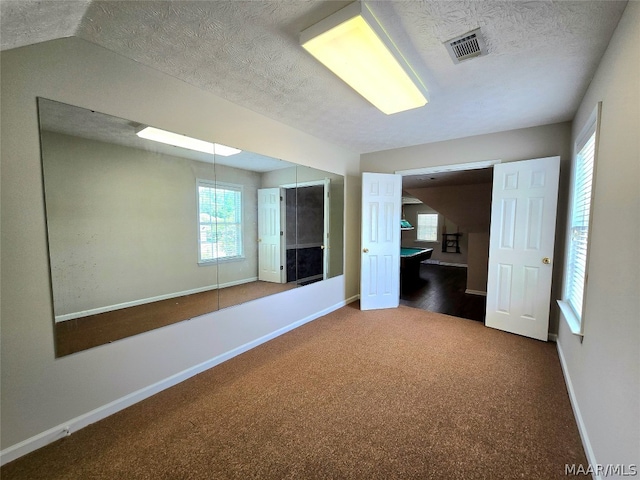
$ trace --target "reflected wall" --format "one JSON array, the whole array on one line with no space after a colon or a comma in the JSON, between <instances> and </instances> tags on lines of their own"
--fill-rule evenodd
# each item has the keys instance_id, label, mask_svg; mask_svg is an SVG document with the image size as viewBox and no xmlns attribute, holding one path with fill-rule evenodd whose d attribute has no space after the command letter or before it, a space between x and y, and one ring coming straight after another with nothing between
<instances>
[{"instance_id":1,"label":"reflected wall","mask_svg":"<svg viewBox=\"0 0 640 480\"><path fill-rule=\"evenodd\" d=\"M287 191L297 197L298 175L323 187L322 233L309 248L319 249L322 267L311 282L342 274L342 248L343 182L340 176L248 152L226 157L187 150L138 138L134 132L141 127L135 122L39 98L42 156L56 339L56 356L62 356L285 290L304 284L306 261L298 265L298 249L291 260L290 253L309 232L309 228L298 224L297 200L293 202L293 212L287 215L284 200ZM259 191L274 187L282 190L281 275L279 281L261 280ZM224 202L216 214L202 212L202 201L196 187L211 184L216 196L235 189L241 193L238 214L240 227L234 229ZM215 245L216 255L204 261L200 257L207 244ZM229 254L221 245L226 241L241 246ZM293 265L293 275L287 266L287 258ZM287 243L292 230L294 241ZM229 236L235 232L239 238Z\"/></svg>"}]
</instances>

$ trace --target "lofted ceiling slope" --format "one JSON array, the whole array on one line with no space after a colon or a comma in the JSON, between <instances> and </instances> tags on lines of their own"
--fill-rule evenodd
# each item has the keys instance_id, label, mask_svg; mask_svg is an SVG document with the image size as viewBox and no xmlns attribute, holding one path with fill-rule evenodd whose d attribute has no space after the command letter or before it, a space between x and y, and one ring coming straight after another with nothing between
<instances>
[{"instance_id":1,"label":"lofted ceiling slope","mask_svg":"<svg viewBox=\"0 0 640 480\"><path fill-rule=\"evenodd\" d=\"M626 1L503 1L487 0L417 1L369 1L372 10L429 89L430 103L421 108L388 116L383 114L320 65L298 45L299 32L350 2L307 0L128 1L72 0L0 0L0 38L3 50L73 35L92 42L288 125L360 153L364 153L571 120L624 9ZM479 27L486 40L489 54L454 65L442 42Z\"/></svg>"}]
</instances>

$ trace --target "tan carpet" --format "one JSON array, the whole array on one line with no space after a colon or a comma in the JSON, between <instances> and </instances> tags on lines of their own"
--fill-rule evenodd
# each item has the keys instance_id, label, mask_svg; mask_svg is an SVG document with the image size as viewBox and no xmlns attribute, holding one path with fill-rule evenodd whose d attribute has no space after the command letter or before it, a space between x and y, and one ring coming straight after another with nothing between
<instances>
[{"instance_id":1,"label":"tan carpet","mask_svg":"<svg viewBox=\"0 0 640 480\"><path fill-rule=\"evenodd\" d=\"M95 478L238 479L258 478L277 479L544 479L565 478L565 464L587 464L564 383L555 345L533 340L486 328L481 323L410 308L369 312L359 311L357 302L284 335L8 465L0 469L2 479L91 479Z\"/></svg>"}]
</instances>

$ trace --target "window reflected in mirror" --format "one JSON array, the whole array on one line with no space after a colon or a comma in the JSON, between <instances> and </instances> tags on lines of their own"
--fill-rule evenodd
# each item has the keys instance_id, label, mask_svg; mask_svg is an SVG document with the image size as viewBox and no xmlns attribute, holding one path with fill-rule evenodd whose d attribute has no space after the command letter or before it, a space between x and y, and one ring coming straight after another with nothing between
<instances>
[{"instance_id":1,"label":"window reflected in mirror","mask_svg":"<svg viewBox=\"0 0 640 480\"><path fill-rule=\"evenodd\" d=\"M150 126L41 98L38 104L55 335L56 356L63 356L279 292L342 274L343 254L343 177L269 157L178 135L197 142L185 148L165 139L151 139L138 135Z\"/></svg>"}]
</instances>

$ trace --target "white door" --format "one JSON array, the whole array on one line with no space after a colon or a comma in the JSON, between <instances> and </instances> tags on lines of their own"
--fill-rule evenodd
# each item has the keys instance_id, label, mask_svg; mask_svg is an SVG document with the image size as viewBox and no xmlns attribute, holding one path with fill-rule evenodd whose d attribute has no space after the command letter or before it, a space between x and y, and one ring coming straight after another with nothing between
<instances>
[{"instance_id":1,"label":"white door","mask_svg":"<svg viewBox=\"0 0 640 480\"><path fill-rule=\"evenodd\" d=\"M258 280L279 283L284 283L283 239L281 224L281 216L282 192L280 188L258 189Z\"/></svg>"},{"instance_id":2,"label":"white door","mask_svg":"<svg viewBox=\"0 0 640 480\"><path fill-rule=\"evenodd\" d=\"M360 304L362 310L393 308L399 306L400 281L400 229L402 176L393 174L363 173L362 178L362 227Z\"/></svg>"},{"instance_id":3,"label":"white door","mask_svg":"<svg viewBox=\"0 0 640 480\"><path fill-rule=\"evenodd\" d=\"M548 337L548 330L554 247L560 156L500 164L494 167L486 315L485 324L490 327L546 341Z\"/></svg>"}]
</instances>

